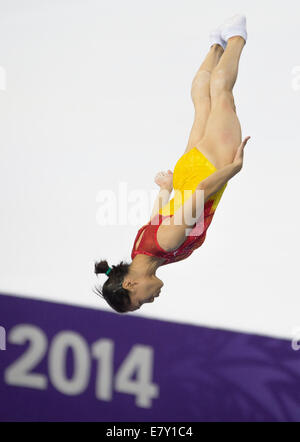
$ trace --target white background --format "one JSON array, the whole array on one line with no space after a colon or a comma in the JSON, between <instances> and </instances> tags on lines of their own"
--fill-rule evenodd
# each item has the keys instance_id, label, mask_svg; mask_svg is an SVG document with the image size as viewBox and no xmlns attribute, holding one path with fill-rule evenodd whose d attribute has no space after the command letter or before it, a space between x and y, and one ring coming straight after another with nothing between
<instances>
[{"instance_id":1,"label":"white background","mask_svg":"<svg viewBox=\"0 0 300 442\"><path fill-rule=\"evenodd\" d=\"M193 107L190 95L191 82L207 51L209 31L237 12L247 14L249 39L242 55L238 79L234 91L237 109L244 136L253 136L246 148L244 169L228 185L209 230L205 244L186 261L159 268L157 275L166 283L159 298L154 303L145 305L133 315L288 337L300 325L299 257L299 190L300 143L299 126L300 88L300 2L295 0L286 3L274 1L232 1L117 0L45 1L1 0L0 5L0 92L1 150L0 173L1 214L0 223L0 291L15 294L111 310L91 291L97 280L93 273L94 259L106 258L111 266L122 259L128 261L137 229L148 220L150 205L139 223L107 226L99 225L96 218L100 203L97 199L100 191L111 188L118 199L119 182L126 183L129 192L140 188L149 193L157 187L152 180L158 171L173 168L185 149L193 119ZM98 283L107 278L99 276Z\"/></svg>"}]
</instances>

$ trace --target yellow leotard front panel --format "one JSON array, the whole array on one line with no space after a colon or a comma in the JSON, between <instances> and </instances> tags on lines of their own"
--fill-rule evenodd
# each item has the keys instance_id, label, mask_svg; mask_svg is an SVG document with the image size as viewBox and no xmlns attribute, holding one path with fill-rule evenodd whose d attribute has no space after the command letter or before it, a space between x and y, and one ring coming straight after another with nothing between
<instances>
[{"instance_id":1,"label":"yellow leotard front panel","mask_svg":"<svg viewBox=\"0 0 300 442\"><path fill-rule=\"evenodd\" d=\"M174 169L173 178L174 197L158 212L164 216L169 215L173 215L184 203L192 194L196 189L199 183L212 174L217 171L214 165L195 147L181 157L176 164ZM217 207L222 195L227 185L226 183L224 186L209 199L214 201L212 208L213 212Z\"/></svg>"}]
</instances>

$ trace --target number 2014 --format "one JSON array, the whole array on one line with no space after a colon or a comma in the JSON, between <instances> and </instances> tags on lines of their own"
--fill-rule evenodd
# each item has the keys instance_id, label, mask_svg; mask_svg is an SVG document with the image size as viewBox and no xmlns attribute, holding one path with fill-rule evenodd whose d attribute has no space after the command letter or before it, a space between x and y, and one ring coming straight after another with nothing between
<instances>
[{"instance_id":1,"label":"number 2014","mask_svg":"<svg viewBox=\"0 0 300 442\"><path fill-rule=\"evenodd\" d=\"M71 331L60 331L52 340L48 350L48 339L44 332L38 327L27 324L20 324L11 329L8 335L8 344L24 345L28 340L30 344L25 353L6 369L4 374L5 382L10 385L25 387L43 390L47 389L48 379L46 375L31 372L42 360L48 351L48 375L53 386L61 393L68 395L79 395L87 389L90 378L92 357L97 363L95 395L98 400L111 401L114 387L115 391L135 395L135 405L144 408L151 408L152 399L159 397L159 386L151 382L153 367L153 347L142 345L134 345L114 376L113 372L114 342L110 339L101 339L93 343L90 349L84 338L78 333ZM74 363L72 378L67 378L66 367L67 353L70 348L72 352ZM136 379L130 379L136 371Z\"/></svg>"}]
</instances>

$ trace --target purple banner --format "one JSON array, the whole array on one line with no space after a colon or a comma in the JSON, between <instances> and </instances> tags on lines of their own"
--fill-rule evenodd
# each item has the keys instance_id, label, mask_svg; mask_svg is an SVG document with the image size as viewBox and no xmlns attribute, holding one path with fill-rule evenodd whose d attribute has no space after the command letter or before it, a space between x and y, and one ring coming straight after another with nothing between
<instances>
[{"instance_id":1,"label":"purple banner","mask_svg":"<svg viewBox=\"0 0 300 442\"><path fill-rule=\"evenodd\" d=\"M300 353L293 350L290 341L259 336L117 314L104 311L10 296L0 295L0 421L48 421L163 422L238 421L300 421Z\"/></svg>"}]
</instances>

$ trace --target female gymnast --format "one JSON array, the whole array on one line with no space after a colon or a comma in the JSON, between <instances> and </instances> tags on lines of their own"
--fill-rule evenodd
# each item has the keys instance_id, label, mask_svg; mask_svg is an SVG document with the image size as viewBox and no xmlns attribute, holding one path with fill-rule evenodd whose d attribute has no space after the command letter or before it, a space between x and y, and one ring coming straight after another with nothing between
<instances>
[{"instance_id":1,"label":"female gymnast","mask_svg":"<svg viewBox=\"0 0 300 442\"><path fill-rule=\"evenodd\" d=\"M123 261L111 268L105 260L95 263L95 274L104 273L109 277L102 287L95 288L96 293L103 297L114 310L121 313L137 310L145 303L153 302L159 295L164 284L156 275L156 270L161 266L185 259L204 243L207 231L228 181L242 169L244 148L250 137L246 137L242 142L240 123L236 113L236 109L232 91L237 78L240 57L247 40L246 17L242 15L235 15L209 34L210 48L208 54L197 72L192 82L191 95L195 110L194 120L186 149L174 168L174 172L161 172L156 175L155 182L160 188L149 222L138 230L131 253L132 262L128 264ZM174 187L174 198L168 200Z\"/></svg>"}]
</instances>

